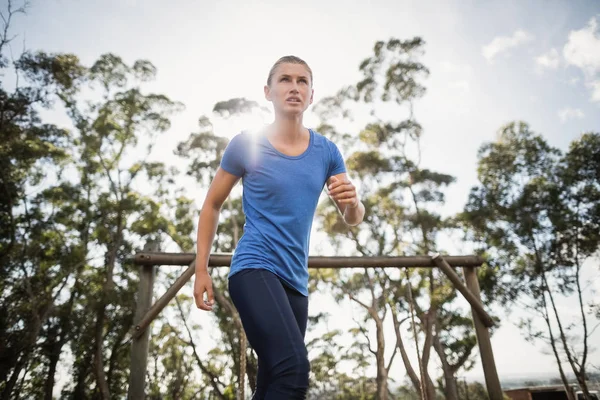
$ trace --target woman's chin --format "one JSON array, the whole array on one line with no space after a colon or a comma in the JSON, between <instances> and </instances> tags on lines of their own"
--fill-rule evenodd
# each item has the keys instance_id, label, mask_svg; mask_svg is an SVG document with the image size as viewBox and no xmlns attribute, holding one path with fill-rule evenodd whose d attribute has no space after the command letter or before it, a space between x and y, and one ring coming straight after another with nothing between
<instances>
[{"instance_id":1,"label":"woman's chin","mask_svg":"<svg viewBox=\"0 0 600 400\"><path fill-rule=\"evenodd\" d=\"M279 114L287 118L292 118L302 116L305 110L299 107L291 108L293 107L284 107L284 108L280 110Z\"/></svg>"}]
</instances>

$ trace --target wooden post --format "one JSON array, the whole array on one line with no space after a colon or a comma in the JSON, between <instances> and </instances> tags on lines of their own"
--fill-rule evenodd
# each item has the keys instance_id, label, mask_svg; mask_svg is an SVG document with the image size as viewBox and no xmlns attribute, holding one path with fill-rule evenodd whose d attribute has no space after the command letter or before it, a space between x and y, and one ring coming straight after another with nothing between
<instances>
[{"instance_id":1,"label":"wooden post","mask_svg":"<svg viewBox=\"0 0 600 400\"><path fill-rule=\"evenodd\" d=\"M128 392L128 400L141 400L145 399L145 381L147 366L148 350L150 330L146 329L142 335L137 336L132 338L131 353L130 376ZM142 266L140 272L140 277L136 310L134 320L136 323L142 319L152 304L153 288L155 273L155 266Z\"/></svg>"},{"instance_id":2,"label":"wooden post","mask_svg":"<svg viewBox=\"0 0 600 400\"><path fill-rule=\"evenodd\" d=\"M488 393L490 400L503 400L503 394L498 375L491 344L490 335L487 327L483 323L478 313L472 306L472 314L477 340L479 347L481 360ZM466 285L472 294L481 302L481 298L480 289L476 272L474 267L463 267L463 269Z\"/></svg>"}]
</instances>

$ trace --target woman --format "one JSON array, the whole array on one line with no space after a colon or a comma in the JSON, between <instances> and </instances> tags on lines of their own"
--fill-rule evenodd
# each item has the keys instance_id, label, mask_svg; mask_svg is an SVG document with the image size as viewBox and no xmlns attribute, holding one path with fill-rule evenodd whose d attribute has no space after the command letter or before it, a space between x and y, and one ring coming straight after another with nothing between
<instances>
[{"instance_id":1,"label":"woman","mask_svg":"<svg viewBox=\"0 0 600 400\"><path fill-rule=\"evenodd\" d=\"M275 116L274 122L257 135L242 133L234 137L226 148L219 168L210 186L200 215L197 242L196 275L194 292L197 308L210 311L214 303L211 279L207 271L208 258L217 227L220 209L235 184L243 177L243 207L246 218L243 235L233 255L229 276L230 295L239 314L250 344L257 354L259 365L256 390L253 399L303 399L307 393L310 368L304 341L308 312L308 252L311 227L319 196L327 182L330 197L335 201L347 224L356 225L364 219L364 207L358 197L354 185L348 180L343 159L336 145L321 135L303 126L303 113L313 101L312 72L306 62L294 56L287 56L278 60L270 71L264 91L266 99L272 102Z\"/></svg>"}]
</instances>

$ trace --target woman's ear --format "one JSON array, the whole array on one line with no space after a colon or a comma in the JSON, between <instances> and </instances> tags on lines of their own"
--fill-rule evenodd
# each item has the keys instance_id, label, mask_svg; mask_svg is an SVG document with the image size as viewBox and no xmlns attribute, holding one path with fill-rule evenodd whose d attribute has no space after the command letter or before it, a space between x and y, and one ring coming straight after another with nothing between
<instances>
[{"instance_id":1,"label":"woman's ear","mask_svg":"<svg viewBox=\"0 0 600 400\"><path fill-rule=\"evenodd\" d=\"M265 99L269 101L271 101L270 91L270 87L267 85L265 85L264 88Z\"/></svg>"}]
</instances>

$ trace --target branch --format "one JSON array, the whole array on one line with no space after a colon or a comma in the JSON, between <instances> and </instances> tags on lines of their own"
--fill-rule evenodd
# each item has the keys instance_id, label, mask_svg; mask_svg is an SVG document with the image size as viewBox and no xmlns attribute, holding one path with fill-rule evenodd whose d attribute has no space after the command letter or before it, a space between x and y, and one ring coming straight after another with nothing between
<instances>
[{"instance_id":1,"label":"branch","mask_svg":"<svg viewBox=\"0 0 600 400\"><path fill-rule=\"evenodd\" d=\"M372 297L372 309L376 311L376 296L375 294L373 281L371 277L367 268L365 268L364 271L365 277L367 278L368 286L370 292Z\"/></svg>"},{"instance_id":2,"label":"branch","mask_svg":"<svg viewBox=\"0 0 600 400\"><path fill-rule=\"evenodd\" d=\"M367 306L367 305L356 298L346 290L344 289L343 289L352 301L356 302L357 303L367 310L369 313L370 315L371 311L371 307Z\"/></svg>"},{"instance_id":3,"label":"branch","mask_svg":"<svg viewBox=\"0 0 600 400\"><path fill-rule=\"evenodd\" d=\"M241 321L237 312L235 308L231 303L216 286L213 285L213 294L218 304L223 307L226 308L232 317L235 325L242 333L243 331L243 327Z\"/></svg>"},{"instance_id":4,"label":"branch","mask_svg":"<svg viewBox=\"0 0 600 400\"><path fill-rule=\"evenodd\" d=\"M395 308L392 308L391 312L394 325L394 329L396 336L396 347L398 347L406 370L412 383L421 398L422 388L420 379L417 375L412 366L409 358L406 351L402 338L400 330L400 325L405 321L410 319L410 317L405 317L402 321L398 321L398 316ZM418 353L418 347L417 350ZM420 360L419 363L420 366Z\"/></svg>"},{"instance_id":5,"label":"branch","mask_svg":"<svg viewBox=\"0 0 600 400\"><path fill-rule=\"evenodd\" d=\"M548 293L553 311L559 330L560 338L569 363L570 364L574 374L578 377L581 371L578 371L574 362L575 360L575 355L570 352L566 336L556 306L552 292L549 287L548 283L546 279L545 273L542 269L542 277L545 291Z\"/></svg>"},{"instance_id":6,"label":"branch","mask_svg":"<svg viewBox=\"0 0 600 400\"><path fill-rule=\"evenodd\" d=\"M98 153L98 154L100 162L105 171L114 193L118 202L120 202L119 194L117 188L117 187L113 180L109 170L102 156L101 149L100 147Z\"/></svg>"},{"instance_id":7,"label":"branch","mask_svg":"<svg viewBox=\"0 0 600 400\"><path fill-rule=\"evenodd\" d=\"M181 309L181 304L177 296L175 296L176 304L182 320L188 334L189 340L189 344L192 348L194 356L202 372L210 377L211 385L220 399L225 400L225 396L222 394L218 385L219 384L224 386L222 382L219 381L218 377L209 370L202 362L196 350L196 347L192 335L185 318L185 315L182 308Z\"/></svg>"},{"instance_id":8,"label":"branch","mask_svg":"<svg viewBox=\"0 0 600 400\"><path fill-rule=\"evenodd\" d=\"M369 337L368 334L364 328L362 324L361 324L353 317L354 322L358 325L359 329L367 341L368 347L369 353L370 351L373 355L377 355L377 352L373 350L371 346L371 342Z\"/></svg>"},{"instance_id":9,"label":"branch","mask_svg":"<svg viewBox=\"0 0 600 400\"><path fill-rule=\"evenodd\" d=\"M394 345L394 349L387 366L385 369L386 369L386 373L389 373L390 370L394 359L396 354L397 354L398 346L396 345L395 347Z\"/></svg>"},{"instance_id":10,"label":"branch","mask_svg":"<svg viewBox=\"0 0 600 400\"><path fill-rule=\"evenodd\" d=\"M13 5L12 0L8 0L7 8L8 14L6 17L0 10L0 17L4 24L3 32L0 38L0 55L2 54L2 50L4 46L12 41L16 36L11 37L13 38L8 38L8 34L13 16L19 13L25 14L26 10L29 5L29 1L24 1L23 5L16 9L12 9Z\"/></svg>"},{"instance_id":11,"label":"branch","mask_svg":"<svg viewBox=\"0 0 600 400\"><path fill-rule=\"evenodd\" d=\"M365 256L373 256L373 253L371 252L362 245L360 243L357 236L353 229L349 229L349 233L353 241L354 241L358 251Z\"/></svg>"},{"instance_id":12,"label":"branch","mask_svg":"<svg viewBox=\"0 0 600 400\"><path fill-rule=\"evenodd\" d=\"M591 337L600 325L600 322L594 326L591 330L588 335L588 337Z\"/></svg>"},{"instance_id":13,"label":"branch","mask_svg":"<svg viewBox=\"0 0 600 400\"><path fill-rule=\"evenodd\" d=\"M550 338L550 345L554 354L562 381L565 387L569 385L561 363L560 356L559 356L551 326L550 317L548 310L547 303L545 297L545 293L542 293L542 300L544 315L544 319L547 325L548 330ZM567 391L568 396L570 400L574 397Z\"/></svg>"},{"instance_id":14,"label":"branch","mask_svg":"<svg viewBox=\"0 0 600 400\"><path fill-rule=\"evenodd\" d=\"M460 356L454 364L449 364L450 367L454 375L461 367L462 367L469 358L472 353L474 347L471 347Z\"/></svg>"},{"instance_id":15,"label":"branch","mask_svg":"<svg viewBox=\"0 0 600 400\"><path fill-rule=\"evenodd\" d=\"M582 291L580 279L580 274L581 266L579 260L579 242L580 241L576 240L576 252L575 256L576 264L576 284L579 303L582 318L583 328L583 352L582 359L580 367L580 371L584 371L588 353L588 330L586 314L584 309L584 305L582 295ZM578 224L576 234L578 238L579 235L579 219L577 219ZM578 207L579 209L579 202Z\"/></svg>"}]
</instances>

